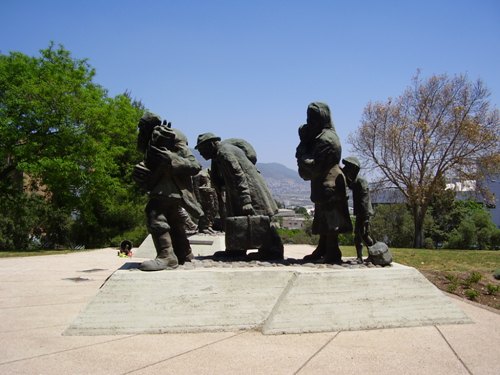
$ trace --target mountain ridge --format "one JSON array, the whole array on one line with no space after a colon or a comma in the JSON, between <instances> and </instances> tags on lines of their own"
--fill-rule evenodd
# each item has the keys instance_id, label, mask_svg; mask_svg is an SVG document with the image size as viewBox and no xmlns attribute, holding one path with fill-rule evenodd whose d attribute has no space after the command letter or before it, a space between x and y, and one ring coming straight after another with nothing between
<instances>
[{"instance_id":1,"label":"mountain ridge","mask_svg":"<svg viewBox=\"0 0 500 375\"><path fill-rule=\"evenodd\" d=\"M310 192L310 187L309 182L305 181L298 175L298 171L289 168L282 164L275 162L267 162L265 163L257 162L256 166L266 182L275 200L282 203L286 206L303 206L312 204L309 198ZM191 149L194 155L203 168L210 168L211 161L204 160L196 149Z\"/></svg>"}]
</instances>

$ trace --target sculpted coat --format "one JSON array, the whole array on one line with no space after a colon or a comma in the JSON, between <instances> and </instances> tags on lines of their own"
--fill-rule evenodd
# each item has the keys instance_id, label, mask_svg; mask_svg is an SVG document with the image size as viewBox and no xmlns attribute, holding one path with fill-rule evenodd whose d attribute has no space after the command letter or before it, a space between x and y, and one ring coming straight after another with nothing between
<instances>
[{"instance_id":1,"label":"sculpted coat","mask_svg":"<svg viewBox=\"0 0 500 375\"><path fill-rule=\"evenodd\" d=\"M312 231L319 234L334 231L341 233L352 231L352 225L349 214L348 207L347 183L339 164L341 157L341 146L340 141L331 121L330 111L327 105L320 103L311 103L308 108L308 122L299 129L300 142L296 152L299 174L303 179L311 181L311 201L315 203L315 212Z\"/></svg>"},{"instance_id":2,"label":"sculpted coat","mask_svg":"<svg viewBox=\"0 0 500 375\"><path fill-rule=\"evenodd\" d=\"M150 191L150 197L179 199L183 208L196 219L200 217L203 213L199 204L194 194L192 182L192 176L196 175L201 170L201 166L193 155L188 146L186 137L180 130L171 128L166 128L162 126L154 128L151 142L145 158L147 167L149 163L156 164L154 169L158 175L158 179ZM171 150L165 147L157 147L155 140L161 138L167 132L171 132L174 136Z\"/></svg>"},{"instance_id":3,"label":"sculpted coat","mask_svg":"<svg viewBox=\"0 0 500 375\"><path fill-rule=\"evenodd\" d=\"M251 204L257 215L264 215L273 216L277 211L277 206L262 176L258 171L255 166L242 149L228 142L220 142L217 147L217 151L212 161L211 173L213 182L217 189L224 188L226 193L226 214L228 217L233 216L242 216L246 215L240 210L244 205Z\"/></svg>"}]
</instances>

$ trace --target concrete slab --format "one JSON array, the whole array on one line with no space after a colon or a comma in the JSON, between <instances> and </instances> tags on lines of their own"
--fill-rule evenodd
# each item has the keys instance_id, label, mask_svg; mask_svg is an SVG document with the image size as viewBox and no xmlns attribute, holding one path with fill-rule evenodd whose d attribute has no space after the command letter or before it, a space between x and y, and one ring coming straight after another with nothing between
<instances>
[{"instance_id":1,"label":"concrete slab","mask_svg":"<svg viewBox=\"0 0 500 375\"><path fill-rule=\"evenodd\" d=\"M218 234L211 235L201 234L196 234L189 237L189 240L194 256L208 256L212 255L216 252L225 250L225 236L222 232Z\"/></svg>"},{"instance_id":2,"label":"concrete slab","mask_svg":"<svg viewBox=\"0 0 500 375\"><path fill-rule=\"evenodd\" d=\"M341 332L301 369L300 374L379 374L390 375L413 374L470 374L441 336L434 326L392 329Z\"/></svg>"},{"instance_id":3,"label":"concrete slab","mask_svg":"<svg viewBox=\"0 0 500 375\"><path fill-rule=\"evenodd\" d=\"M234 271L227 272L217 269L146 273L133 269L116 271L87 307L68 328L64 334L73 335L186 332L223 331L245 329L254 329L264 321L287 284L290 277L289 273L257 271L252 272Z\"/></svg>"},{"instance_id":4,"label":"concrete slab","mask_svg":"<svg viewBox=\"0 0 500 375\"><path fill-rule=\"evenodd\" d=\"M197 349L234 336L234 333L224 332L211 333L185 334L155 335L116 336L101 341L77 347L68 345L67 349L55 350L51 354L28 355L23 359L0 364L0 373L5 374L80 374L84 375L93 374L117 374L140 373L141 369L146 368ZM172 372L179 374L188 367L185 362ZM74 340L78 338L74 336L63 336L64 340ZM203 373L200 371L194 371L190 373Z\"/></svg>"},{"instance_id":5,"label":"concrete slab","mask_svg":"<svg viewBox=\"0 0 500 375\"><path fill-rule=\"evenodd\" d=\"M143 333L226 331L257 329L266 334L320 332L460 323L467 323L471 320L415 269L399 265L389 268L357 269L320 269L296 266L287 268L257 267L235 269L227 268L207 268L149 273L142 272L135 269L121 270L114 273L98 294L66 331L65 335L99 335Z\"/></svg>"},{"instance_id":6,"label":"concrete slab","mask_svg":"<svg viewBox=\"0 0 500 375\"><path fill-rule=\"evenodd\" d=\"M465 312L475 324L467 325L445 325L437 327L442 336L453 349L457 355L467 366L471 373L476 374L500 374L500 364L499 345L493 343L500 343L500 310L488 310L479 305L472 302L466 302L454 296L450 301L455 304Z\"/></svg>"},{"instance_id":7,"label":"concrete slab","mask_svg":"<svg viewBox=\"0 0 500 375\"><path fill-rule=\"evenodd\" d=\"M296 374L298 369L311 357L321 349L323 345L329 341L334 333L321 333L302 335L281 335L265 336L258 332L248 331L234 336L227 340L222 340L211 345L169 360L163 361L137 372L141 375L156 374L160 375L169 374L193 374L192 368L198 369L197 374L262 374L285 375Z\"/></svg>"},{"instance_id":8,"label":"concrete slab","mask_svg":"<svg viewBox=\"0 0 500 375\"><path fill-rule=\"evenodd\" d=\"M263 334L293 333L352 330L420 326L439 324L471 323L470 319L459 309L447 300L439 290L426 279L416 269L396 264L389 268L355 269L300 273L292 281L292 285L283 294L262 328Z\"/></svg>"},{"instance_id":9,"label":"concrete slab","mask_svg":"<svg viewBox=\"0 0 500 375\"><path fill-rule=\"evenodd\" d=\"M152 238L153 237L149 234L144 240L138 248L132 250L133 252L133 257L136 258L154 259L156 256L156 252L154 244Z\"/></svg>"},{"instance_id":10,"label":"concrete slab","mask_svg":"<svg viewBox=\"0 0 500 375\"><path fill-rule=\"evenodd\" d=\"M205 234L196 234L189 237L189 240L194 256L208 256L212 255L217 251L225 250L225 237L223 233L211 235ZM133 250L133 258L139 258L152 259L156 257L156 252L151 235L148 235L141 245L136 249Z\"/></svg>"}]
</instances>

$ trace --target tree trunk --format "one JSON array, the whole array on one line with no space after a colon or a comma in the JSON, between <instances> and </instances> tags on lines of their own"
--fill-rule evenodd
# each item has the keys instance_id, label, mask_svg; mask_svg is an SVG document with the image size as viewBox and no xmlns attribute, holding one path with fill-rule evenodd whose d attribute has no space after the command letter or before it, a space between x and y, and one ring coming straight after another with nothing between
<instances>
[{"instance_id":1,"label":"tree trunk","mask_svg":"<svg viewBox=\"0 0 500 375\"><path fill-rule=\"evenodd\" d=\"M424 248L424 221L426 209L418 205L413 207L414 229L414 248Z\"/></svg>"}]
</instances>

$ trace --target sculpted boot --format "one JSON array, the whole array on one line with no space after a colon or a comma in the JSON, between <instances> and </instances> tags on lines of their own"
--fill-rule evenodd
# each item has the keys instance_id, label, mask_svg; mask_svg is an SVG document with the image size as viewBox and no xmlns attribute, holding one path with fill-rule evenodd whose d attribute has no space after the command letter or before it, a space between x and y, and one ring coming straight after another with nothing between
<instances>
[{"instance_id":1,"label":"sculpted boot","mask_svg":"<svg viewBox=\"0 0 500 375\"><path fill-rule=\"evenodd\" d=\"M258 260L264 261L271 260L284 260L284 247L281 239L275 227L271 226L268 237L264 242L263 246L258 250ZM252 256L248 253L248 257Z\"/></svg>"},{"instance_id":2,"label":"sculpted boot","mask_svg":"<svg viewBox=\"0 0 500 375\"><path fill-rule=\"evenodd\" d=\"M318 245L314 251L310 254L303 257L303 261L306 262L314 262L319 260L325 255L326 249L326 235L322 234L324 235L320 235Z\"/></svg>"},{"instance_id":3,"label":"sculpted boot","mask_svg":"<svg viewBox=\"0 0 500 375\"><path fill-rule=\"evenodd\" d=\"M172 245L174 249L174 252L178 260L178 264L182 265L186 262L190 262L194 257L189 241L183 228L180 230L176 227L172 227L170 232L171 237Z\"/></svg>"},{"instance_id":4,"label":"sculpted boot","mask_svg":"<svg viewBox=\"0 0 500 375\"><path fill-rule=\"evenodd\" d=\"M157 237L158 236L153 235L153 241L155 245L157 251L157 255L156 259L145 261L138 268L143 271L150 271L169 270L174 269L178 267L178 260L171 243L170 234L167 232Z\"/></svg>"},{"instance_id":5,"label":"sculpted boot","mask_svg":"<svg viewBox=\"0 0 500 375\"><path fill-rule=\"evenodd\" d=\"M338 242L338 233L330 233L326 235L326 243L324 259L324 263L329 264L342 264L342 254Z\"/></svg>"},{"instance_id":6,"label":"sculpted boot","mask_svg":"<svg viewBox=\"0 0 500 375\"><path fill-rule=\"evenodd\" d=\"M358 264L362 264L363 262L362 254L363 246L364 245L360 244L356 243L355 245L356 249L356 252L357 256L356 261Z\"/></svg>"}]
</instances>

